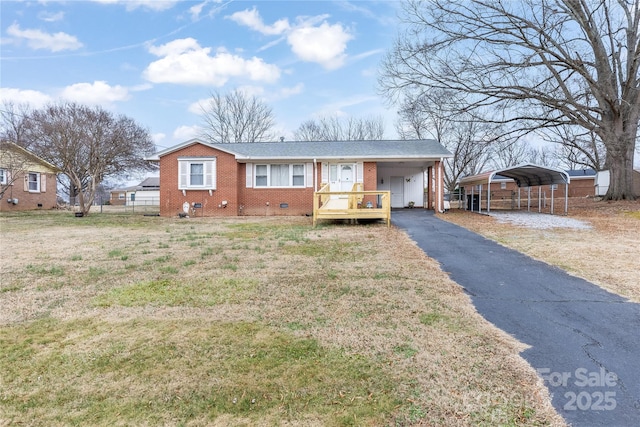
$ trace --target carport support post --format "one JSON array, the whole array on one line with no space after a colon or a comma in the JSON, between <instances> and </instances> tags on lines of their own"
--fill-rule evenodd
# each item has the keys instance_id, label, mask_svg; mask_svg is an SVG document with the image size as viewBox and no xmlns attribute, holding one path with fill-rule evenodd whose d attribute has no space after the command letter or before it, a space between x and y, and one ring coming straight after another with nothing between
<instances>
[{"instance_id":1,"label":"carport support post","mask_svg":"<svg viewBox=\"0 0 640 427\"><path fill-rule=\"evenodd\" d=\"M554 185L551 185L551 213L553 216L554 208Z\"/></svg>"},{"instance_id":2,"label":"carport support post","mask_svg":"<svg viewBox=\"0 0 640 427\"><path fill-rule=\"evenodd\" d=\"M541 213L541 187L539 184L538 189L538 206L539 204L538 208L539 208L538 212Z\"/></svg>"},{"instance_id":3,"label":"carport support post","mask_svg":"<svg viewBox=\"0 0 640 427\"><path fill-rule=\"evenodd\" d=\"M521 189L519 185L518 187L518 210L522 209L521 208Z\"/></svg>"},{"instance_id":4,"label":"carport support post","mask_svg":"<svg viewBox=\"0 0 640 427\"><path fill-rule=\"evenodd\" d=\"M487 190L487 213L491 212L490 211L490 198L491 194L490 190L491 182L489 178L489 180Z\"/></svg>"},{"instance_id":5,"label":"carport support post","mask_svg":"<svg viewBox=\"0 0 640 427\"><path fill-rule=\"evenodd\" d=\"M529 213L530 211L531 204L530 206L531 200L531 187L527 187L528 191L527 192L527 209Z\"/></svg>"},{"instance_id":6,"label":"carport support post","mask_svg":"<svg viewBox=\"0 0 640 427\"><path fill-rule=\"evenodd\" d=\"M564 214L567 215L568 211L568 183L565 183L565 207Z\"/></svg>"},{"instance_id":7,"label":"carport support post","mask_svg":"<svg viewBox=\"0 0 640 427\"><path fill-rule=\"evenodd\" d=\"M481 205L482 199L481 201L482 193L482 184L480 184L479 193L478 192L479 197L479 201L478 212L481 213Z\"/></svg>"}]
</instances>

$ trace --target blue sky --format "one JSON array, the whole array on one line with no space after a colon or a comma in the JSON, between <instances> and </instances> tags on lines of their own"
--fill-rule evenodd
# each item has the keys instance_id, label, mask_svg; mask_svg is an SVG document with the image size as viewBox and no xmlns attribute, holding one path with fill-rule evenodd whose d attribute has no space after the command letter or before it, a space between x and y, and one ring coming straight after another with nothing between
<instances>
[{"instance_id":1,"label":"blue sky","mask_svg":"<svg viewBox=\"0 0 640 427\"><path fill-rule=\"evenodd\" d=\"M385 52L390 48L397 33L397 14L400 3L392 1L172 1L150 0L1 1L1 21L0 46L1 50L0 99L41 107L49 102L70 101L91 105L99 105L115 113L127 115L149 130L160 150L197 136L201 119L198 106L215 90L223 93L236 89L258 96L274 109L278 134L292 140L292 132L305 120L322 116L384 117L387 138L396 138L394 127L395 113L377 93L376 82L378 66Z\"/></svg>"}]
</instances>

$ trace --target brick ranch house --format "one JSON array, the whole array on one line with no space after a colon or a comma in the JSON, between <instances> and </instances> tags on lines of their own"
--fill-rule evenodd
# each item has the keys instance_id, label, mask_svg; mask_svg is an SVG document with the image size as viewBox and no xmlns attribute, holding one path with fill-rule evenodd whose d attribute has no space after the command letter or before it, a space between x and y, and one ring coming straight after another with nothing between
<instances>
[{"instance_id":1,"label":"brick ranch house","mask_svg":"<svg viewBox=\"0 0 640 427\"><path fill-rule=\"evenodd\" d=\"M0 212L20 211L42 209L52 209L57 207L57 175L61 170L27 150L11 142L3 141L0 146Z\"/></svg>"},{"instance_id":2,"label":"brick ranch house","mask_svg":"<svg viewBox=\"0 0 640 427\"><path fill-rule=\"evenodd\" d=\"M438 142L433 140L298 142L236 143L218 144L193 139L156 153L145 160L159 163L160 187L160 216L174 216L186 213L192 216L235 216L312 215L314 193L327 183L332 191L351 191L354 183L362 183L365 190L390 190L392 208L401 208L413 205L442 211L444 206L444 191L442 161L452 155Z\"/></svg>"}]
</instances>

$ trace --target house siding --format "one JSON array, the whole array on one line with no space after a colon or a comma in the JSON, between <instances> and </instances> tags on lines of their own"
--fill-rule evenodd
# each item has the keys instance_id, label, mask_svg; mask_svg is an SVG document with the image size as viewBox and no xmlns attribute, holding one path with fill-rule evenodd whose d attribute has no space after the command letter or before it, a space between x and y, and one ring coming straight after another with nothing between
<instances>
[{"instance_id":1,"label":"house siding","mask_svg":"<svg viewBox=\"0 0 640 427\"><path fill-rule=\"evenodd\" d=\"M237 187L238 171L238 165L233 155L219 151L201 144L195 144L164 156L160 160L160 216L173 216L183 212L183 205L186 201L191 207L189 214L193 216L235 216L239 214L239 204ZM211 191L207 190L185 190L185 193L178 189L178 161L179 157L216 157L216 189ZM226 207L222 205L223 200L227 202ZM194 208L195 204L199 204L201 208Z\"/></svg>"},{"instance_id":2,"label":"house siding","mask_svg":"<svg viewBox=\"0 0 640 427\"><path fill-rule=\"evenodd\" d=\"M20 173L15 181L9 187L6 191L2 200L0 200L0 212L11 212L42 209L53 209L57 207L57 177L55 173L47 173L39 171L42 183L42 177L46 177L46 187L45 191L35 192L24 191L25 173ZM10 199L18 199L17 205L6 201ZM30 172L36 172L35 170Z\"/></svg>"},{"instance_id":3,"label":"house siding","mask_svg":"<svg viewBox=\"0 0 640 427\"><path fill-rule=\"evenodd\" d=\"M174 216L183 213L183 203L189 203L189 215L197 217L228 216L246 215L251 216L282 216L313 215L313 196L316 188L320 188L322 179L322 163L317 163L317 174L309 174L316 179L315 185L307 182L305 187L293 188L257 188L247 187L246 179L247 164L237 162L234 155L200 144L195 144L165 155L160 158L160 216ZM178 160L182 157L216 157L216 189L211 191L207 190L185 190L185 193L178 189ZM365 190L376 190L377 182L377 163L366 161L363 165L363 181ZM376 202L375 197L369 197L372 203ZM195 203L202 207L196 208Z\"/></svg>"}]
</instances>

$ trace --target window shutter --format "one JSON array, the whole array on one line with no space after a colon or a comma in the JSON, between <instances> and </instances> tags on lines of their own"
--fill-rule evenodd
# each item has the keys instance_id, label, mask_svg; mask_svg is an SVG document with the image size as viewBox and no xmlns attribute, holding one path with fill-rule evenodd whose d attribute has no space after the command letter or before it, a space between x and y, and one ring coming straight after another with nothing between
<instances>
[{"instance_id":1,"label":"window shutter","mask_svg":"<svg viewBox=\"0 0 640 427\"><path fill-rule=\"evenodd\" d=\"M253 163L246 163L245 168L246 166L246 188L252 188L253 186Z\"/></svg>"},{"instance_id":2,"label":"window shutter","mask_svg":"<svg viewBox=\"0 0 640 427\"><path fill-rule=\"evenodd\" d=\"M363 164L362 162L358 162L356 165L356 182L359 183L363 183Z\"/></svg>"},{"instance_id":3,"label":"window shutter","mask_svg":"<svg viewBox=\"0 0 640 427\"><path fill-rule=\"evenodd\" d=\"M313 172L313 163L306 163L306 186L309 187L314 187Z\"/></svg>"},{"instance_id":4,"label":"window shutter","mask_svg":"<svg viewBox=\"0 0 640 427\"><path fill-rule=\"evenodd\" d=\"M41 174L40 177L40 190L42 193L46 192L46 174Z\"/></svg>"},{"instance_id":5,"label":"window shutter","mask_svg":"<svg viewBox=\"0 0 640 427\"><path fill-rule=\"evenodd\" d=\"M187 189L188 181L188 162L184 161L179 161L179 176L178 189Z\"/></svg>"},{"instance_id":6,"label":"window shutter","mask_svg":"<svg viewBox=\"0 0 640 427\"><path fill-rule=\"evenodd\" d=\"M24 191L27 192L29 191L29 175L27 172L24 176Z\"/></svg>"},{"instance_id":7,"label":"window shutter","mask_svg":"<svg viewBox=\"0 0 640 427\"><path fill-rule=\"evenodd\" d=\"M204 188L212 189L214 188L213 183L213 162L211 161L208 161L204 162Z\"/></svg>"},{"instance_id":8,"label":"window shutter","mask_svg":"<svg viewBox=\"0 0 640 427\"><path fill-rule=\"evenodd\" d=\"M323 162L322 165L321 179L321 183L329 183L329 173L328 164L325 162Z\"/></svg>"}]
</instances>

